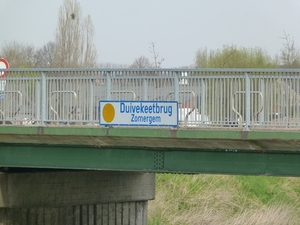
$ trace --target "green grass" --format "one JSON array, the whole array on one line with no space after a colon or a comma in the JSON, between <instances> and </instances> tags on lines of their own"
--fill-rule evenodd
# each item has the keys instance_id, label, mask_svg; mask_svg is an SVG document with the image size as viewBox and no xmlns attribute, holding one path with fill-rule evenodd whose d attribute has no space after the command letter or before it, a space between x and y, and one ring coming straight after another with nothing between
<instances>
[{"instance_id":1,"label":"green grass","mask_svg":"<svg viewBox=\"0 0 300 225\"><path fill-rule=\"evenodd\" d=\"M156 174L156 199L149 202L149 225L161 225L226 224L270 224L274 225L291 224L300 224L300 178L282 177L248 176L208 175L189 175L167 174Z\"/></svg>"}]
</instances>

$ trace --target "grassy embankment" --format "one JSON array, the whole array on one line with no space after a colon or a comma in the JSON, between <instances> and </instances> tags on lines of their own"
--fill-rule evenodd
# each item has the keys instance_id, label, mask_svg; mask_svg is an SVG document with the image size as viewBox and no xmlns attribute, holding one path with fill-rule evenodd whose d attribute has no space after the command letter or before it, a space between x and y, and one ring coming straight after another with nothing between
<instances>
[{"instance_id":1,"label":"grassy embankment","mask_svg":"<svg viewBox=\"0 0 300 225\"><path fill-rule=\"evenodd\" d=\"M284 177L244 176L212 175L185 175L163 174L156 174L156 199L149 202L149 225L209 225L256 224L271 225L300 224L300 178Z\"/></svg>"}]
</instances>

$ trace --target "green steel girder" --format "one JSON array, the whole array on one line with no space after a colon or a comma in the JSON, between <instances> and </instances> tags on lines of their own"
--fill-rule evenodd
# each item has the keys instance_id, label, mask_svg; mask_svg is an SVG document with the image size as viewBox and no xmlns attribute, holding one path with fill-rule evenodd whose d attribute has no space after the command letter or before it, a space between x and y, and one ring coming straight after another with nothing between
<instances>
[{"instance_id":1,"label":"green steel girder","mask_svg":"<svg viewBox=\"0 0 300 225\"><path fill-rule=\"evenodd\" d=\"M300 154L294 153L269 153L247 152L238 150L232 151L216 151L164 150L144 149L110 148L95 148L68 146L47 146L5 145L0 145L0 163L1 167L39 168L58 169L80 169L103 170L130 171L160 172L183 173L200 173L223 174L241 174L264 175L295 176L300 176Z\"/></svg>"},{"instance_id":2,"label":"green steel girder","mask_svg":"<svg viewBox=\"0 0 300 225\"><path fill-rule=\"evenodd\" d=\"M133 171L183 173L237 174L287 176L300 176L300 131L253 131L247 132L236 130L187 130L132 128L48 127L26 127L0 126L0 167L11 168L68 169Z\"/></svg>"}]
</instances>

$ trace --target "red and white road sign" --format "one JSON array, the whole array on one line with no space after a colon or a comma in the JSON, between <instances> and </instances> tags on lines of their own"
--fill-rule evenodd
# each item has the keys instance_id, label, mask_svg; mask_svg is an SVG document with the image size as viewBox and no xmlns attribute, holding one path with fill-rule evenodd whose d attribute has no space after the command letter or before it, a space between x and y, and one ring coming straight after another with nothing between
<instances>
[{"instance_id":1,"label":"red and white road sign","mask_svg":"<svg viewBox=\"0 0 300 225\"><path fill-rule=\"evenodd\" d=\"M9 68L9 64L8 61L3 58L0 58L0 69L7 69ZM4 78L8 73L7 71L1 71L0 74L0 78Z\"/></svg>"}]
</instances>

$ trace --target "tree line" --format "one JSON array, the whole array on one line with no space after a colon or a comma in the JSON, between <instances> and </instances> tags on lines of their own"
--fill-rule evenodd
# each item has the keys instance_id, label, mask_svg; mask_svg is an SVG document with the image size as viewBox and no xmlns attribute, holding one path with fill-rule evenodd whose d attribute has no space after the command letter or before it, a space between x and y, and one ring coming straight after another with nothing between
<instances>
[{"instance_id":1,"label":"tree line","mask_svg":"<svg viewBox=\"0 0 300 225\"><path fill-rule=\"evenodd\" d=\"M261 48L257 47L252 48L238 47L235 45L225 45L222 49L214 50L201 49L197 51L195 59L195 64L197 68L300 68L300 50L296 46L295 42L288 34L284 33L283 38L283 45L281 49L280 48L280 53L272 57L265 51Z\"/></svg>"},{"instance_id":2,"label":"tree line","mask_svg":"<svg viewBox=\"0 0 300 225\"><path fill-rule=\"evenodd\" d=\"M59 9L58 20L54 41L50 41L40 48L35 48L34 45L18 43L14 41L0 46L0 57L4 58L8 60L11 68L88 68L105 67L136 68L163 68L163 63L166 58L160 57L154 42L149 42L149 51L151 55L150 59L145 56L140 56L135 59L131 65L121 65L110 63L103 64L97 62L97 51L93 41L94 33L94 26L90 16L84 17L79 3L75 0L65 0ZM260 47L247 48L234 45L224 45L221 49L211 50L204 48L198 50L195 55L194 67L197 68L300 68L300 51L295 42L288 33L283 33L283 44L279 53L273 57Z\"/></svg>"}]
</instances>

